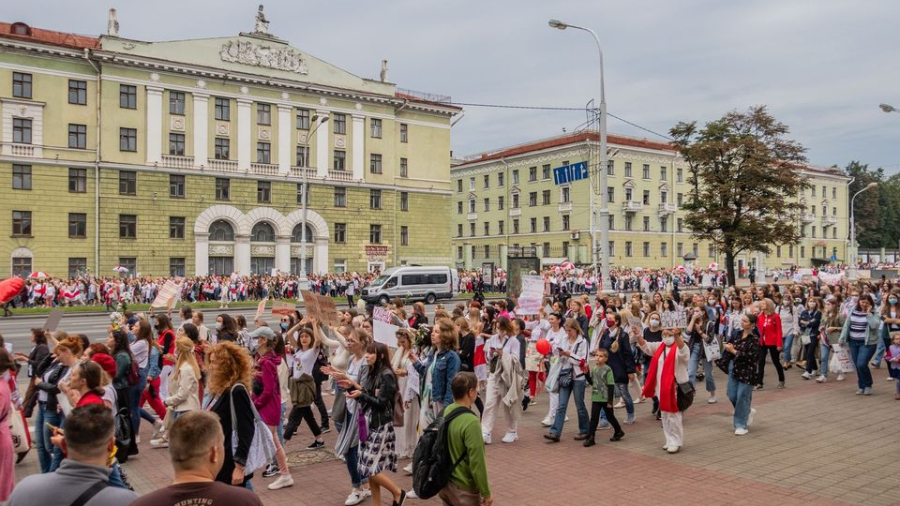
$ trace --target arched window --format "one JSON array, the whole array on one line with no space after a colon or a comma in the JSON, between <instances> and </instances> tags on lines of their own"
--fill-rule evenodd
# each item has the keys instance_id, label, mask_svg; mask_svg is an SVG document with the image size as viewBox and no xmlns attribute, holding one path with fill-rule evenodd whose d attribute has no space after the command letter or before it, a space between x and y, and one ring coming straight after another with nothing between
<instances>
[{"instance_id":1,"label":"arched window","mask_svg":"<svg viewBox=\"0 0 900 506\"><path fill-rule=\"evenodd\" d=\"M210 225L209 232L209 239L212 241L234 241L234 231L232 226L227 221L221 220L217 220Z\"/></svg>"},{"instance_id":2,"label":"arched window","mask_svg":"<svg viewBox=\"0 0 900 506\"><path fill-rule=\"evenodd\" d=\"M291 242L298 243L302 243L302 231L301 224L298 223L293 229L292 234ZM306 227L306 241L309 242L313 241L314 236L312 228L308 224Z\"/></svg>"},{"instance_id":3,"label":"arched window","mask_svg":"<svg viewBox=\"0 0 900 506\"><path fill-rule=\"evenodd\" d=\"M275 242L275 235L273 227L268 222L259 222L252 228L251 235L251 241L258 242Z\"/></svg>"}]
</instances>

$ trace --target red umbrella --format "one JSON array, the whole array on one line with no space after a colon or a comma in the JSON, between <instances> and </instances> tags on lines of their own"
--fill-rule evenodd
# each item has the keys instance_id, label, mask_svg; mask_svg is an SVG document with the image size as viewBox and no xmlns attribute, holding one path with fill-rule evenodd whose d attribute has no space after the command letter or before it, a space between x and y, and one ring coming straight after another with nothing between
<instances>
[{"instance_id":1,"label":"red umbrella","mask_svg":"<svg viewBox=\"0 0 900 506\"><path fill-rule=\"evenodd\" d=\"M0 282L0 304L5 304L11 300L20 293L24 285L24 280L19 277L13 277Z\"/></svg>"},{"instance_id":2,"label":"red umbrella","mask_svg":"<svg viewBox=\"0 0 900 506\"><path fill-rule=\"evenodd\" d=\"M29 274L28 278L33 279L42 279L50 277L49 275L42 271L34 271Z\"/></svg>"}]
</instances>

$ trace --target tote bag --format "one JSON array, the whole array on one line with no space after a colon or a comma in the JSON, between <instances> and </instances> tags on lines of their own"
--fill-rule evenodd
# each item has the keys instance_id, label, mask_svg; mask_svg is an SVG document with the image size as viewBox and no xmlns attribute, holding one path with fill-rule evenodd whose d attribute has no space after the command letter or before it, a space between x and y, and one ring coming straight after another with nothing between
<instances>
[{"instance_id":1,"label":"tote bag","mask_svg":"<svg viewBox=\"0 0 900 506\"><path fill-rule=\"evenodd\" d=\"M11 437L13 445L13 449L16 454L22 454L27 453L30 449L32 444L30 434L27 428L23 412L12 405L8 418Z\"/></svg>"},{"instance_id":2,"label":"tote bag","mask_svg":"<svg viewBox=\"0 0 900 506\"><path fill-rule=\"evenodd\" d=\"M551 393L558 393L559 389L559 377L562 366L562 362L554 356L551 360L551 365L545 384L547 391Z\"/></svg>"},{"instance_id":3,"label":"tote bag","mask_svg":"<svg viewBox=\"0 0 900 506\"><path fill-rule=\"evenodd\" d=\"M714 337L708 343L704 342L703 345L705 352L707 361L712 362L722 357L718 338Z\"/></svg>"},{"instance_id":4,"label":"tote bag","mask_svg":"<svg viewBox=\"0 0 900 506\"><path fill-rule=\"evenodd\" d=\"M252 439L244 469L245 476L249 475L268 464L274 456L276 451L271 431L262 420L252 401L250 405L254 418L254 434ZM233 452L238 448L238 436L235 412L233 400L234 392L237 387L245 388L240 384L235 384L231 389L231 395L230 404L232 427L232 435L231 439Z\"/></svg>"}]
</instances>

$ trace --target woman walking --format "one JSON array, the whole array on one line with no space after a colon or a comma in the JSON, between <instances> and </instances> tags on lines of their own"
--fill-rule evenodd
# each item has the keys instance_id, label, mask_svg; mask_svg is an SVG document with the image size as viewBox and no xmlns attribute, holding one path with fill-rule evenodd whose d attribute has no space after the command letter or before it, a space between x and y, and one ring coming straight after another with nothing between
<instances>
[{"instance_id":1,"label":"woman walking","mask_svg":"<svg viewBox=\"0 0 900 506\"><path fill-rule=\"evenodd\" d=\"M562 327L563 322L561 313L553 312L547 318L549 328L543 331L543 336L549 343L551 347L551 352L554 348L555 344L567 339L567 332ZM559 392L549 392L550 401L547 414L541 423L545 427L549 427L553 425L559 405ZM544 370L549 372L550 365L559 360L555 353L551 353L549 360L545 359L543 363ZM602 312L595 311L595 315Z\"/></svg>"},{"instance_id":2,"label":"woman walking","mask_svg":"<svg viewBox=\"0 0 900 506\"><path fill-rule=\"evenodd\" d=\"M709 344L715 336L715 323L709 321L707 310L699 307L694 307L686 332L690 337L690 360L688 368L688 375L692 384L696 384L700 361L703 365L706 389L709 394L708 403L713 404L717 402L716 393L716 388L712 364L706 357L704 345Z\"/></svg>"},{"instance_id":3,"label":"woman walking","mask_svg":"<svg viewBox=\"0 0 900 506\"><path fill-rule=\"evenodd\" d=\"M485 444L491 444L491 435L497 411L501 409L507 421L507 431L502 440L505 443L512 443L518 440L517 427L522 410L520 409L525 377L520 361L520 341L515 338L515 328L507 316L499 316L496 322L497 334L493 335L485 345L485 354L489 370L486 392L485 409L482 419L482 431ZM449 393L449 376L446 387Z\"/></svg>"},{"instance_id":4,"label":"woman walking","mask_svg":"<svg viewBox=\"0 0 900 506\"><path fill-rule=\"evenodd\" d=\"M129 398L129 409L134 434L139 438L140 422L141 418L140 409L140 401L147 384L147 380L149 373L150 351L156 344L153 340L152 330L149 322L143 319L139 319L131 328L135 339L130 345L131 351L138 365L138 382L134 385L130 387Z\"/></svg>"},{"instance_id":5,"label":"woman walking","mask_svg":"<svg viewBox=\"0 0 900 506\"><path fill-rule=\"evenodd\" d=\"M811 297L807 300L806 308L801 314L798 320L802 345L801 356L804 357L806 371L803 375L804 379L810 379L817 370L816 357L816 348L818 344L822 315L820 305L818 299Z\"/></svg>"},{"instance_id":6,"label":"woman walking","mask_svg":"<svg viewBox=\"0 0 900 506\"><path fill-rule=\"evenodd\" d=\"M562 339L554 344L554 353L562 363L557 381L559 397L559 404L552 427L544 437L552 442L559 442L565 422L567 407L569 399L573 394L577 412L579 433L575 436L575 440L586 440L589 436L589 419L585 404L585 395L586 381L584 367L588 351L588 344L582 335L581 326L576 318L568 318L564 326L568 339Z\"/></svg>"},{"instance_id":7,"label":"woman walking","mask_svg":"<svg viewBox=\"0 0 900 506\"><path fill-rule=\"evenodd\" d=\"M190 411L200 409L199 387L200 375L200 368L196 361L193 351L195 343L188 337L178 337L175 342L177 357L175 368L170 385L171 395L162 401L167 408L167 423L167 430L178 416ZM168 448L167 436L149 441L154 448ZM183 328L184 334L189 335L197 333L196 325L186 323Z\"/></svg>"},{"instance_id":8,"label":"woman walking","mask_svg":"<svg viewBox=\"0 0 900 506\"><path fill-rule=\"evenodd\" d=\"M822 328L821 335L822 339L821 348L821 368L820 375L816 378L816 382L821 383L826 383L829 370L829 359L830 353L833 347L839 346L840 335L844 325L845 319L840 311L841 301L840 295L835 296L830 296L824 303L825 309L822 321ZM837 369L837 381L844 381L842 369Z\"/></svg>"},{"instance_id":9,"label":"woman walking","mask_svg":"<svg viewBox=\"0 0 900 506\"><path fill-rule=\"evenodd\" d=\"M10 432L11 417L20 415L19 411L12 402L12 393L7 381L0 381L0 502L6 501L11 494L15 483L15 472L14 467L15 455ZM0 378L8 372L15 375L16 365L6 348L0 348Z\"/></svg>"},{"instance_id":10,"label":"woman walking","mask_svg":"<svg viewBox=\"0 0 900 506\"><path fill-rule=\"evenodd\" d=\"M683 414L679 409L677 403L677 383L687 383L689 379L687 368L690 357L690 352L679 329L663 329L663 341L659 343L647 343L642 336L638 336L638 344L641 350L653 357L644 386L643 395L647 397L655 396L659 398L663 429L666 441L663 449L672 454L677 453L683 445Z\"/></svg>"},{"instance_id":11,"label":"woman walking","mask_svg":"<svg viewBox=\"0 0 900 506\"><path fill-rule=\"evenodd\" d=\"M419 404L417 390L413 385L409 385L409 369L415 365L410 357L412 345L411 331L404 329L399 329L396 334L398 347L391 360L391 365L397 378L399 392L404 405L403 427L397 433L397 454L399 459L412 458L418 439ZM465 322L464 318L458 320ZM409 469L411 472L411 462Z\"/></svg>"},{"instance_id":12,"label":"woman walking","mask_svg":"<svg viewBox=\"0 0 900 506\"><path fill-rule=\"evenodd\" d=\"M857 369L858 389L856 395L871 395L873 383L872 373L869 367L869 363L876 350L878 335L877 329L881 323L881 317L875 306L870 294L861 294L856 305L843 325L839 341L841 345L849 343L851 358Z\"/></svg>"},{"instance_id":13,"label":"woman walking","mask_svg":"<svg viewBox=\"0 0 900 506\"><path fill-rule=\"evenodd\" d=\"M293 359L293 370L289 381L292 406L289 417L284 429L284 439L289 441L294 435L302 420L306 421L314 437L314 442L308 446L306 450L314 450L325 446L321 436L321 429L314 416L311 407L315 399L316 391L313 376L316 360L320 351L314 336L317 332L314 328L304 327L299 330L299 339L296 345L292 344L294 350Z\"/></svg>"},{"instance_id":14,"label":"woman walking","mask_svg":"<svg viewBox=\"0 0 900 506\"><path fill-rule=\"evenodd\" d=\"M159 388L159 394L162 399L169 395L168 388L169 379L174 369L174 358L173 354L174 346L174 341L176 337L171 321L166 314L155 315L155 329L157 333L157 341L161 349L161 372L159 376L160 381Z\"/></svg>"},{"instance_id":15,"label":"woman walking","mask_svg":"<svg viewBox=\"0 0 900 506\"><path fill-rule=\"evenodd\" d=\"M116 363L116 374L113 379L112 384L116 392L116 413L125 410L130 421L130 402L129 397L130 385L129 381L132 365L135 360L131 352L127 335L123 330L119 329L109 333L106 343L112 357ZM128 457L138 454L136 439L134 434L130 439L130 447L120 449L125 455L119 455L120 461L124 463Z\"/></svg>"},{"instance_id":16,"label":"woman walking","mask_svg":"<svg viewBox=\"0 0 900 506\"><path fill-rule=\"evenodd\" d=\"M743 435L747 434L756 410L751 407L752 394L754 386L757 382L757 368L761 352L760 339L757 334L757 317L753 315L744 315L741 320L741 328L735 331L728 342L724 346L724 350L733 356L727 363L728 380L727 395L734 408L733 423L735 430L735 435Z\"/></svg>"},{"instance_id":17,"label":"woman walking","mask_svg":"<svg viewBox=\"0 0 900 506\"><path fill-rule=\"evenodd\" d=\"M276 336L269 327L260 327L251 333L251 337L256 338L257 346L256 374L253 381L253 403L270 432L275 445L275 456L281 475L267 487L271 490L276 490L294 485L286 459L286 455L277 433L277 428L281 414L281 391L277 370L281 360L274 351Z\"/></svg>"},{"instance_id":18,"label":"woman walking","mask_svg":"<svg viewBox=\"0 0 900 506\"><path fill-rule=\"evenodd\" d=\"M761 310L758 316L757 321L760 342L758 359L757 390L763 389L766 360L766 355L770 356L779 378L778 389L783 389L785 385L784 371L779 356L783 348L783 336L780 315L776 314L776 308L772 299L766 298L759 302Z\"/></svg>"},{"instance_id":19,"label":"woman walking","mask_svg":"<svg viewBox=\"0 0 900 506\"><path fill-rule=\"evenodd\" d=\"M415 353L410 351L409 356L421 378L426 378L424 388L430 392L430 400L431 420L440 415L445 407L450 405L453 401L450 385L451 380L460 370L460 359L456 351L458 344L458 331L449 320L442 319L437 321L431 332L432 350L424 360L420 361ZM423 422L423 427L431 423L427 420Z\"/></svg>"},{"instance_id":20,"label":"woman walking","mask_svg":"<svg viewBox=\"0 0 900 506\"><path fill-rule=\"evenodd\" d=\"M608 350L608 363L613 372L615 383L615 388L623 400L627 415L624 423L629 425L634 423L634 404L627 385L634 377L636 371L634 355L630 343L630 337L622 326L621 316L617 313L610 313L606 318L607 327L600 339L599 348ZM601 416L602 426L608 426L605 416Z\"/></svg>"}]
</instances>

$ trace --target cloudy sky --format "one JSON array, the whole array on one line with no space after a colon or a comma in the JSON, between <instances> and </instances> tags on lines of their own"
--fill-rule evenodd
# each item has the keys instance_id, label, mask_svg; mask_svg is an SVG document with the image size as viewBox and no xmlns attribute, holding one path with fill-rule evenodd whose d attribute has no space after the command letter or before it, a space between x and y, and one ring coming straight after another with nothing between
<instances>
[{"instance_id":1,"label":"cloudy sky","mask_svg":"<svg viewBox=\"0 0 900 506\"><path fill-rule=\"evenodd\" d=\"M549 28L546 20L555 18L592 28L599 34L605 54L607 99L609 112L661 134L680 120L708 121L732 109L765 103L776 117L791 127L793 137L807 147L810 163L843 166L854 159L900 173L900 113L884 114L877 106L883 101L900 107L900 2L893 0L668 0L557 0L342 0L310 1L265 0L271 31L300 49L363 77L377 77L382 59L390 60L389 78L401 87L452 96L454 102L533 106L580 107L600 93L597 51L590 34L574 30L560 31ZM117 7L122 36L149 41L224 36L252 30L257 3L196 0L138 2L37 0L30 2L7 2L0 10L0 20L27 22L33 26L96 35L106 30L106 8ZM585 121L584 112L555 112L467 107L465 117L454 127L452 144L456 155L465 155L571 131ZM650 134L611 118L608 126L611 132L654 137Z\"/></svg>"}]
</instances>

